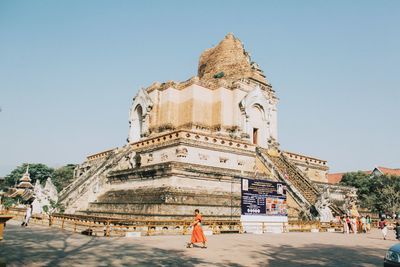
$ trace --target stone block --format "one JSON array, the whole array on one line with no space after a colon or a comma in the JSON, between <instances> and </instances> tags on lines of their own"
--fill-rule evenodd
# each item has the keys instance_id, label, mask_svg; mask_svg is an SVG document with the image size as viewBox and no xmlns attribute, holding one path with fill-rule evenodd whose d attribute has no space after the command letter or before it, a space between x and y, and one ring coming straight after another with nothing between
<instances>
[{"instance_id":1,"label":"stone block","mask_svg":"<svg viewBox=\"0 0 400 267\"><path fill-rule=\"evenodd\" d=\"M134 238L141 237L141 232L127 232L125 236L125 237L129 237L133 238L132 237Z\"/></svg>"},{"instance_id":2,"label":"stone block","mask_svg":"<svg viewBox=\"0 0 400 267\"><path fill-rule=\"evenodd\" d=\"M213 235L213 232L210 230L206 230L204 231L203 231L205 236L209 236Z\"/></svg>"}]
</instances>

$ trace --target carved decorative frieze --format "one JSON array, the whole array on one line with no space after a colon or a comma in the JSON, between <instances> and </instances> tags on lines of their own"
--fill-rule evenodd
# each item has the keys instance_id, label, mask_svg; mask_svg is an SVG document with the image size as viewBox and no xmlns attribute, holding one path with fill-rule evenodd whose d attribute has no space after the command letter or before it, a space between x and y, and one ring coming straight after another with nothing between
<instances>
[{"instance_id":1,"label":"carved decorative frieze","mask_svg":"<svg viewBox=\"0 0 400 267\"><path fill-rule=\"evenodd\" d=\"M176 156L179 158L183 158L187 157L188 153L188 149L185 147L179 147L177 148L176 149Z\"/></svg>"},{"instance_id":2,"label":"carved decorative frieze","mask_svg":"<svg viewBox=\"0 0 400 267\"><path fill-rule=\"evenodd\" d=\"M149 163L153 161L154 160L152 152L151 154L150 152L147 156L147 163Z\"/></svg>"},{"instance_id":3,"label":"carved decorative frieze","mask_svg":"<svg viewBox=\"0 0 400 267\"><path fill-rule=\"evenodd\" d=\"M166 153L162 153L161 156L161 161L166 161L168 158L168 154Z\"/></svg>"},{"instance_id":4,"label":"carved decorative frieze","mask_svg":"<svg viewBox=\"0 0 400 267\"><path fill-rule=\"evenodd\" d=\"M199 159L202 160L208 160L209 156L209 155L204 154L200 153L197 155L199 155Z\"/></svg>"},{"instance_id":5,"label":"carved decorative frieze","mask_svg":"<svg viewBox=\"0 0 400 267\"><path fill-rule=\"evenodd\" d=\"M220 163L227 163L227 161L230 160L226 157L219 157Z\"/></svg>"}]
</instances>

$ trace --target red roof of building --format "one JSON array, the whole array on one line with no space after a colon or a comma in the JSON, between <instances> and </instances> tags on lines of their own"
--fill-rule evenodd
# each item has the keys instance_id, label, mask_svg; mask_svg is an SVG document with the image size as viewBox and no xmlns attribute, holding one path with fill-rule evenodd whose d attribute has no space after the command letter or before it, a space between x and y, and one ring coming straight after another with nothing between
<instances>
[{"instance_id":1,"label":"red roof of building","mask_svg":"<svg viewBox=\"0 0 400 267\"><path fill-rule=\"evenodd\" d=\"M393 168L380 167L376 167L374 170L376 169L382 173L384 175L389 175L400 176L400 168L393 169ZM340 182L346 172L342 173L335 173L327 174L327 177L328 183L332 184L336 184ZM368 174L370 174L373 172L371 171L361 171Z\"/></svg>"},{"instance_id":2,"label":"red roof of building","mask_svg":"<svg viewBox=\"0 0 400 267\"><path fill-rule=\"evenodd\" d=\"M345 173L333 173L331 174L327 174L327 177L328 183L332 184L336 184L340 182L342 178Z\"/></svg>"},{"instance_id":3,"label":"red roof of building","mask_svg":"<svg viewBox=\"0 0 400 267\"><path fill-rule=\"evenodd\" d=\"M383 167L377 167L378 170L385 175L391 175L400 176L400 170L399 168L395 169Z\"/></svg>"},{"instance_id":4,"label":"red roof of building","mask_svg":"<svg viewBox=\"0 0 400 267\"><path fill-rule=\"evenodd\" d=\"M350 172L346 172L342 173L337 173L327 174L327 177L328 183L332 184L336 184L340 182L345 174ZM370 170L366 171L359 171L367 174L371 174L372 171L368 171Z\"/></svg>"}]
</instances>

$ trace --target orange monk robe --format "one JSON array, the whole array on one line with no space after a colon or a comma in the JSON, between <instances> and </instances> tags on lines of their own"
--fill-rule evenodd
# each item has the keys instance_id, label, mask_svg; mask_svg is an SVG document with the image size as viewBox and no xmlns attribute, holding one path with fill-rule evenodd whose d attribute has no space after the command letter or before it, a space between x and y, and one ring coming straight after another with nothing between
<instances>
[{"instance_id":1,"label":"orange monk robe","mask_svg":"<svg viewBox=\"0 0 400 267\"><path fill-rule=\"evenodd\" d=\"M201 225L202 218L200 214L197 214L195 218L196 221L199 221L193 226L193 230L191 238L191 243L199 243L199 242L203 243L207 241L207 240L203 232Z\"/></svg>"}]
</instances>

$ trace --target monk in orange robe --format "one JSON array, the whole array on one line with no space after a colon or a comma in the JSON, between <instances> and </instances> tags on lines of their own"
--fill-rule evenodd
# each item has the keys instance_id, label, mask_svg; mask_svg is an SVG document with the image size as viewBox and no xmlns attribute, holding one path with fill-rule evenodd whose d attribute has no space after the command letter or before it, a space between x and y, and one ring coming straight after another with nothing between
<instances>
[{"instance_id":1,"label":"monk in orange robe","mask_svg":"<svg viewBox=\"0 0 400 267\"><path fill-rule=\"evenodd\" d=\"M202 217L198 209L196 209L195 212L195 218L194 222L192 222L190 226L194 227L193 228L191 239L191 241L187 246L188 248L192 248L194 243L201 243L203 244L202 248L207 248L206 244L207 240L203 232L201 225Z\"/></svg>"}]
</instances>

